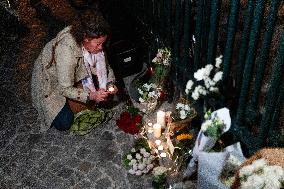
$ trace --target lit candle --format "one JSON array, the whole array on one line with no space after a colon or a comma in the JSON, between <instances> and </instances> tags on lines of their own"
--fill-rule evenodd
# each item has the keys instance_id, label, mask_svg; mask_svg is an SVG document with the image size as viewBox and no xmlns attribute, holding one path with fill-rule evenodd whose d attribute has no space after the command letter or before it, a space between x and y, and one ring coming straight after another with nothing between
<instances>
[{"instance_id":1,"label":"lit candle","mask_svg":"<svg viewBox=\"0 0 284 189\"><path fill-rule=\"evenodd\" d=\"M165 123L166 113L163 111L158 111L157 114L157 123L161 125L161 127L165 128L163 127L165 127Z\"/></svg>"},{"instance_id":2,"label":"lit candle","mask_svg":"<svg viewBox=\"0 0 284 189\"><path fill-rule=\"evenodd\" d=\"M161 125L156 123L156 124L153 125L154 135L157 139L158 138L161 136Z\"/></svg>"},{"instance_id":3,"label":"lit candle","mask_svg":"<svg viewBox=\"0 0 284 189\"><path fill-rule=\"evenodd\" d=\"M153 124L152 123L148 123L148 126L151 127L152 127Z\"/></svg>"},{"instance_id":4,"label":"lit candle","mask_svg":"<svg viewBox=\"0 0 284 189\"><path fill-rule=\"evenodd\" d=\"M158 147L161 143L161 140L155 140L155 143Z\"/></svg>"},{"instance_id":5,"label":"lit candle","mask_svg":"<svg viewBox=\"0 0 284 189\"><path fill-rule=\"evenodd\" d=\"M167 156L165 152L163 152L159 155L162 157L167 157Z\"/></svg>"},{"instance_id":6,"label":"lit candle","mask_svg":"<svg viewBox=\"0 0 284 189\"><path fill-rule=\"evenodd\" d=\"M115 90L113 86L109 87L108 90L109 92L113 92Z\"/></svg>"},{"instance_id":7,"label":"lit candle","mask_svg":"<svg viewBox=\"0 0 284 189\"><path fill-rule=\"evenodd\" d=\"M158 145L158 150L163 150L163 146L161 144L159 147Z\"/></svg>"}]
</instances>

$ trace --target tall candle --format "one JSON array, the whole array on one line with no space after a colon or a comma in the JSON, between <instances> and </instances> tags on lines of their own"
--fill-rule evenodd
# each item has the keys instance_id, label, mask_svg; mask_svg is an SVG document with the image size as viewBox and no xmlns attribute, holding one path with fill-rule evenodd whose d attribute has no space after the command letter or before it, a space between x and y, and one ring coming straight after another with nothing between
<instances>
[{"instance_id":1,"label":"tall candle","mask_svg":"<svg viewBox=\"0 0 284 189\"><path fill-rule=\"evenodd\" d=\"M161 135L161 125L157 123L153 125L154 136L157 138L159 138Z\"/></svg>"},{"instance_id":2,"label":"tall candle","mask_svg":"<svg viewBox=\"0 0 284 189\"><path fill-rule=\"evenodd\" d=\"M165 125L166 117L166 113L163 111L158 111L157 114L157 123L161 125L161 127L163 127L164 129Z\"/></svg>"}]
</instances>

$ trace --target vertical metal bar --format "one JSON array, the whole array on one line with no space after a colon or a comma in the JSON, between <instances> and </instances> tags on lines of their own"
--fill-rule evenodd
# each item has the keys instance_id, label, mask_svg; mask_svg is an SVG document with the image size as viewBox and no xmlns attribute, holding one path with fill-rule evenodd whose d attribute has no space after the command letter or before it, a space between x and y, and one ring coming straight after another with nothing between
<instances>
[{"instance_id":1,"label":"vertical metal bar","mask_svg":"<svg viewBox=\"0 0 284 189\"><path fill-rule=\"evenodd\" d=\"M178 84L178 75L179 69L178 71L179 65L179 51L180 41L179 43L180 37L179 39L180 31L180 13L181 5L180 0L176 0L175 3L175 21L174 38L174 47L173 54L175 70L175 79L177 82Z\"/></svg>"},{"instance_id":2,"label":"vertical metal bar","mask_svg":"<svg viewBox=\"0 0 284 189\"><path fill-rule=\"evenodd\" d=\"M201 49L201 35L202 29L203 7L203 0L198 0L196 1L197 5L197 14L195 26L195 36L194 53L194 69L196 70L198 69L200 65L201 55L200 53Z\"/></svg>"},{"instance_id":3,"label":"vertical metal bar","mask_svg":"<svg viewBox=\"0 0 284 189\"><path fill-rule=\"evenodd\" d=\"M282 82L282 87L281 85L279 93L279 95L275 105L275 109L272 117L271 126L272 129L276 129L277 128L277 124L279 121L280 116L281 118L281 112L283 107L284 99L284 82ZM284 78L282 78L282 81L283 81Z\"/></svg>"},{"instance_id":4,"label":"vertical metal bar","mask_svg":"<svg viewBox=\"0 0 284 189\"><path fill-rule=\"evenodd\" d=\"M218 30L219 12L220 0L212 0L211 2L211 6L210 23L210 28L208 42L207 60L207 64L212 64L212 63L215 59L217 42L218 36Z\"/></svg>"},{"instance_id":5,"label":"vertical metal bar","mask_svg":"<svg viewBox=\"0 0 284 189\"><path fill-rule=\"evenodd\" d=\"M240 91L243 73L245 59L246 55L247 45L248 45L251 22L253 18L254 6L254 0L249 0L246 12L245 18L243 25L244 30L243 28L242 36L240 44L240 47L238 55L237 63L236 82L236 87L237 95L239 95Z\"/></svg>"},{"instance_id":6,"label":"vertical metal bar","mask_svg":"<svg viewBox=\"0 0 284 189\"><path fill-rule=\"evenodd\" d=\"M211 0L203 0L203 12L202 25L201 40L201 61L199 67L199 68L204 66L207 62L207 52L209 43L208 42L209 38L210 24L211 6Z\"/></svg>"},{"instance_id":7,"label":"vertical metal bar","mask_svg":"<svg viewBox=\"0 0 284 189\"><path fill-rule=\"evenodd\" d=\"M240 94L236 120L237 124L237 125L241 125L243 120L244 112L246 108L248 91L251 78L252 71L255 59L256 47L256 43L257 45L259 31L262 17L263 13L264 4L264 0L257 0L253 23L252 26L250 33L250 39L245 63L245 67L243 77L241 92Z\"/></svg>"},{"instance_id":8,"label":"vertical metal bar","mask_svg":"<svg viewBox=\"0 0 284 189\"><path fill-rule=\"evenodd\" d=\"M236 31L238 15L239 4L239 0L233 0L232 2L231 0L231 5L230 12L228 20L229 20L228 23L227 36L225 48L223 64L223 80L226 87L228 80L230 71L231 63L232 53L234 46L234 42Z\"/></svg>"},{"instance_id":9,"label":"vertical metal bar","mask_svg":"<svg viewBox=\"0 0 284 189\"><path fill-rule=\"evenodd\" d=\"M258 136L258 140L257 147L262 148L265 144L268 136L268 132L270 128L270 124L271 116L274 110L275 104L275 102L277 99L279 91L279 86L281 86L281 82L282 82L281 78L283 78L284 66L284 33L282 33L280 45L277 57L272 70L271 78L270 83L270 87L266 98L264 111L260 126L260 131Z\"/></svg>"},{"instance_id":10,"label":"vertical metal bar","mask_svg":"<svg viewBox=\"0 0 284 189\"><path fill-rule=\"evenodd\" d=\"M253 109L257 108L259 96L263 79L266 64L269 54L271 43L272 38L277 17L278 7L279 9L280 0L272 0L271 2L271 6L269 14L266 21L266 26L264 36L262 43L262 47L258 58L256 62L257 67L256 72L256 77L254 86L253 90L253 94L252 98L251 105Z\"/></svg>"},{"instance_id":11,"label":"vertical metal bar","mask_svg":"<svg viewBox=\"0 0 284 189\"><path fill-rule=\"evenodd\" d=\"M172 0L166 0L165 5L165 10L166 26L166 40L165 38L166 44L167 46L171 46L172 36L172 27L171 20Z\"/></svg>"},{"instance_id":12,"label":"vertical metal bar","mask_svg":"<svg viewBox=\"0 0 284 189\"><path fill-rule=\"evenodd\" d=\"M190 35L191 37L189 25L190 25L190 0L185 0L185 5L184 22L184 47L185 51L184 56L184 63L182 64L187 65L189 64L190 43Z\"/></svg>"},{"instance_id":13,"label":"vertical metal bar","mask_svg":"<svg viewBox=\"0 0 284 189\"><path fill-rule=\"evenodd\" d=\"M180 27L180 0L176 0L175 3L175 21L174 38L174 58L177 59L179 58L179 43Z\"/></svg>"}]
</instances>

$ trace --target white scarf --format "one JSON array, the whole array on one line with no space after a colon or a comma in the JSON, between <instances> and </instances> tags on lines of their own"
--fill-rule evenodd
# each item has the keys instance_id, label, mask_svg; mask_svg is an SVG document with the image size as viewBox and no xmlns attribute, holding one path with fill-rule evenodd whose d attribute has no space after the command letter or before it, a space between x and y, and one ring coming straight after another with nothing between
<instances>
[{"instance_id":1,"label":"white scarf","mask_svg":"<svg viewBox=\"0 0 284 189\"><path fill-rule=\"evenodd\" d=\"M90 67L96 67L96 73L98 80L100 90L102 88L106 89L107 79L107 72L106 68L105 57L104 52L100 52L95 54L91 53L89 53L83 46L82 51L83 51L84 63L88 73L88 76L82 80L83 87L88 89L93 92L96 91L95 87L93 82L92 75Z\"/></svg>"}]
</instances>

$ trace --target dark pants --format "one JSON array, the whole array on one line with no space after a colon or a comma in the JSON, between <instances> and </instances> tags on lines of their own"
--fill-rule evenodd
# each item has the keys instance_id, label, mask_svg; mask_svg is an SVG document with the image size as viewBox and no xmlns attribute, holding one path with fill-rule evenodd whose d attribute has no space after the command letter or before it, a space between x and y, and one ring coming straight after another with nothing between
<instances>
[{"instance_id":1,"label":"dark pants","mask_svg":"<svg viewBox=\"0 0 284 189\"><path fill-rule=\"evenodd\" d=\"M57 129L61 131L65 131L70 129L72 123L74 118L74 115L69 106L67 102L66 102L64 106L55 118L52 123L52 127L53 126Z\"/></svg>"}]
</instances>

